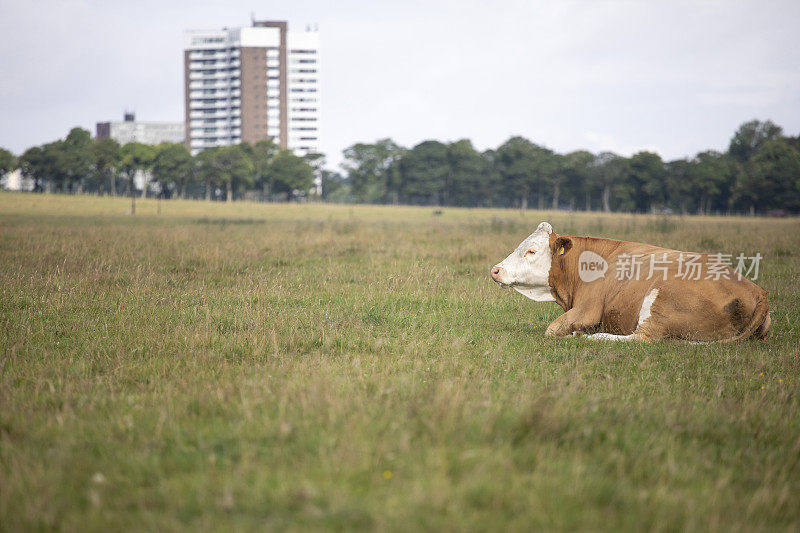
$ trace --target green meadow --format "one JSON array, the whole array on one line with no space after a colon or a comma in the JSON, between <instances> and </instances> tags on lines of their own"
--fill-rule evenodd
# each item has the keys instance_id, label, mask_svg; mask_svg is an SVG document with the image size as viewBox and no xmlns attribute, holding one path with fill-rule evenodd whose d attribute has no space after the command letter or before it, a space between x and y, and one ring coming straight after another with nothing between
<instances>
[{"instance_id":1,"label":"green meadow","mask_svg":"<svg viewBox=\"0 0 800 533\"><path fill-rule=\"evenodd\" d=\"M800 527L800 221L796 219L686 217L446 208L194 202L138 200L134 217L127 199L0 193L0 530L118 531L123 530L372 530L797 531ZM535 303L492 283L487 273L544 219L560 234L621 238L691 251L762 254L758 283L769 291L773 326L767 338L738 344L624 343L545 339L543 330L562 311L554 303Z\"/></svg>"}]
</instances>

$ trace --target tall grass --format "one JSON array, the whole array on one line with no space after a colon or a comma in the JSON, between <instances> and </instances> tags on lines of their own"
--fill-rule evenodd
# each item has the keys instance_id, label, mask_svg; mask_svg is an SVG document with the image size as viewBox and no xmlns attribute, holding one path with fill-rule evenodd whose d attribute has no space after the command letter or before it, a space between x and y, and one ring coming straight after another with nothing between
<instances>
[{"instance_id":1,"label":"tall grass","mask_svg":"<svg viewBox=\"0 0 800 533\"><path fill-rule=\"evenodd\" d=\"M137 201L137 217L126 216L127 200L3 194L0 204L0 529L116 530L121 529L501 529L666 530L797 529L800 525L800 256L800 225L797 220L682 218L453 209L434 216L432 208L170 202ZM543 338L545 326L561 312L554 304L537 304L491 284L486 273L543 219L561 233L609 236L687 250L764 255L759 283L770 292L773 328L768 339L735 345L621 344Z\"/></svg>"}]
</instances>

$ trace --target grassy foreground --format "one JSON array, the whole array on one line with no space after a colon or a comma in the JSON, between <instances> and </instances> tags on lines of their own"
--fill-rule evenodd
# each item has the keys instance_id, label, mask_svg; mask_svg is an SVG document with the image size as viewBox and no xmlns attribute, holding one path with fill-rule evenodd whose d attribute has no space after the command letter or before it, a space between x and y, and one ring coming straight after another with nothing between
<instances>
[{"instance_id":1,"label":"grassy foreground","mask_svg":"<svg viewBox=\"0 0 800 533\"><path fill-rule=\"evenodd\" d=\"M129 201L1 193L0 212L0 530L362 529L579 530L796 530L800 529L800 226L798 220L681 218L452 209L369 207L172 202L137 201L137 217L125 216ZM550 220L558 233L616 237L688 250L764 255L759 283L770 292L773 326L769 338L737 345L623 344L544 339L544 329L561 311L555 304L537 304L491 283L486 272L543 220Z\"/></svg>"}]
</instances>

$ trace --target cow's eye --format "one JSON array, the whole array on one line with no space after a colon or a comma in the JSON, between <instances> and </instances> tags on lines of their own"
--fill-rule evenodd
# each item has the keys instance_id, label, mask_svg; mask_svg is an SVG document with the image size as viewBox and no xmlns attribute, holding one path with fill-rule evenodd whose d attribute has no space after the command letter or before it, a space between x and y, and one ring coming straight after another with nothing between
<instances>
[{"instance_id":1,"label":"cow's eye","mask_svg":"<svg viewBox=\"0 0 800 533\"><path fill-rule=\"evenodd\" d=\"M536 251L534 250L528 250L525 252L525 256L532 255L536 253Z\"/></svg>"}]
</instances>

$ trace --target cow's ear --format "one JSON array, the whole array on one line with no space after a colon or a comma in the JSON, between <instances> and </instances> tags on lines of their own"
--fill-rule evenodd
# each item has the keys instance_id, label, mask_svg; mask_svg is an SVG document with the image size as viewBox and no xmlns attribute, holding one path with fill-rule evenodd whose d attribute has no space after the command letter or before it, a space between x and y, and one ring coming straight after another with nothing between
<instances>
[{"instance_id":1,"label":"cow's ear","mask_svg":"<svg viewBox=\"0 0 800 533\"><path fill-rule=\"evenodd\" d=\"M554 256L560 256L564 255L568 253L572 246L572 242L570 238L566 237L560 236L553 241L553 245L552 249Z\"/></svg>"}]
</instances>

